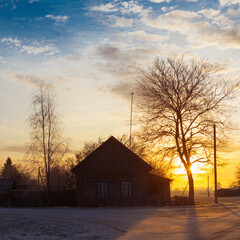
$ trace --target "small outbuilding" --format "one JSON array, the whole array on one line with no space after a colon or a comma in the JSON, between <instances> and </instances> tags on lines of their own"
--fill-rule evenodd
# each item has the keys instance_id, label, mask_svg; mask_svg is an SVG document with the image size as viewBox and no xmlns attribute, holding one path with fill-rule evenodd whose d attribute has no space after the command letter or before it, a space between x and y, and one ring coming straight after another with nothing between
<instances>
[{"instance_id":1,"label":"small outbuilding","mask_svg":"<svg viewBox=\"0 0 240 240\"><path fill-rule=\"evenodd\" d=\"M146 205L166 205L170 200L170 183L172 180L158 175L152 166L147 163L115 138L112 136L81 162L72 169L72 172L76 175L77 181L77 206L84 206L93 207L100 206L123 206Z\"/></svg>"},{"instance_id":2,"label":"small outbuilding","mask_svg":"<svg viewBox=\"0 0 240 240\"><path fill-rule=\"evenodd\" d=\"M1 179L0 180L0 206L11 206L12 202L11 194L11 190L15 188L15 181L13 179L3 178Z\"/></svg>"}]
</instances>

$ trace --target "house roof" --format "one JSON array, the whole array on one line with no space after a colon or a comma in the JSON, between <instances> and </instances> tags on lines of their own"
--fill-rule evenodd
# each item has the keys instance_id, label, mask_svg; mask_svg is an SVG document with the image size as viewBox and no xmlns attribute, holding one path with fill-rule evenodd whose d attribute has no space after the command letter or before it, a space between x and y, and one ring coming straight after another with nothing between
<instances>
[{"instance_id":1,"label":"house roof","mask_svg":"<svg viewBox=\"0 0 240 240\"><path fill-rule=\"evenodd\" d=\"M0 179L0 195L8 195L13 187L14 187L14 180L12 179L11 179L4 178Z\"/></svg>"},{"instance_id":2,"label":"house roof","mask_svg":"<svg viewBox=\"0 0 240 240\"><path fill-rule=\"evenodd\" d=\"M154 169L148 173L149 175L157 178L162 181L165 181L170 182L174 180L161 176L159 172L156 172L158 171Z\"/></svg>"},{"instance_id":3,"label":"house roof","mask_svg":"<svg viewBox=\"0 0 240 240\"><path fill-rule=\"evenodd\" d=\"M104 167L113 168L110 170L117 170L117 168L132 169L136 171L140 170L147 172L151 171L154 168L151 166L138 156L119 141L112 136L101 145L81 162L72 169L74 173L78 170L89 167L90 169L94 169L100 171L104 171Z\"/></svg>"}]
</instances>

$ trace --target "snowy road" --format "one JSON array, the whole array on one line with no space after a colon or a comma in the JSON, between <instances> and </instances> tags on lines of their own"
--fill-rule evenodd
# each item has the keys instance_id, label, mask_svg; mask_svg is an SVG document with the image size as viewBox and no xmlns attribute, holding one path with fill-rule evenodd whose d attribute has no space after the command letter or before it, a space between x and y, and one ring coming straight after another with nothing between
<instances>
[{"instance_id":1,"label":"snowy road","mask_svg":"<svg viewBox=\"0 0 240 240\"><path fill-rule=\"evenodd\" d=\"M96 240L114 239L121 240L146 240L170 239L177 240L202 240L200 239L212 240L216 239L221 240L240 240L240 200L221 203L217 205L182 207L160 208L106 208L90 209L68 208L38 209L6 209L0 208L0 240L35 240L49 239L58 240L62 239L71 240Z\"/></svg>"}]
</instances>

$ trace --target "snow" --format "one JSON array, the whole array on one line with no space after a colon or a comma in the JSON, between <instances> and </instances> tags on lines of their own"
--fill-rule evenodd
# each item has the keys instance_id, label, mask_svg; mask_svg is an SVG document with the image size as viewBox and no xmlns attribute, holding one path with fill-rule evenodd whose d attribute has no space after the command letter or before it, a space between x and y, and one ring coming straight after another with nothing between
<instances>
[{"instance_id":1,"label":"snow","mask_svg":"<svg viewBox=\"0 0 240 240\"><path fill-rule=\"evenodd\" d=\"M240 198L235 197L233 198L223 198L219 199L219 204L215 204L211 202L200 203L195 206L179 207L169 207L159 208L155 207L133 208L91 208L93 209L74 208L0 208L0 240L42 240L48 239L59 240L63 239L70 240L106 240L110 239L125 240L154 240L158 239L179 240L198 240L205 239L212 240L216 239L221 240L240 240Z\"/></svg>"}]
</instances>

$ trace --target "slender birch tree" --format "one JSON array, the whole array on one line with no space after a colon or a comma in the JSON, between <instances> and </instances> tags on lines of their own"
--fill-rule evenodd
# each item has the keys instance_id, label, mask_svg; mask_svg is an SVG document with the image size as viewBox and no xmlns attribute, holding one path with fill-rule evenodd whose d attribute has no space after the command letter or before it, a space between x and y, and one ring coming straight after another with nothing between
<instances>
[{"instance_id":1,"label":"slender birch tree","mask_svg":"<svg viewBox=\"0 0 240 240\"><path fill-rule=\"evenodd\" d=\"M191 169L192 165L198 163L207 163L210 159L210 150L212 146L213 124L217 123L218 129L224 126L226 117L230 112L231 107L228 101L232 99L233 95L234 84L218 74L219 66L212 65L205 61L196 61L194 60L186 62L183 57L179 58L156 59L151 68L147 71L142 72L138 81L137 94L139 95L138 106L139 120L142 126L142 131L139 133L143 140L157 149L162 156L171 159L178 158L184 167L188 178L189 188L189 204L194 204L194 181Z\"/></svg>"},{"instance_id":2,"label":"slender birch tree","mask_svg":"<svg viewBox=\"0 0 240 240\"><path fill-rule=\"evenodd\" d=\"M51 86L41 83L37 91L33 96L31 104L31 113L28 120L30 130L30 134L31 142L27 154L28 158L32 160L40 169L41 176L43 180L44 187L48 192L49 201L50 199L50 194L52 187L52 172L56 166L57 167L67 151L67 144L66 139L63 138L62 129L62 122L59 114L57 111L56 97L53 90Z\"/></svg>"}]
</instances>

